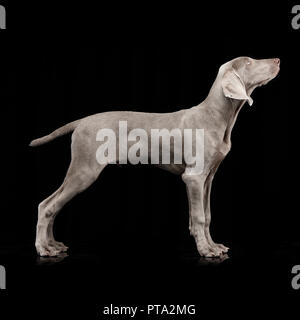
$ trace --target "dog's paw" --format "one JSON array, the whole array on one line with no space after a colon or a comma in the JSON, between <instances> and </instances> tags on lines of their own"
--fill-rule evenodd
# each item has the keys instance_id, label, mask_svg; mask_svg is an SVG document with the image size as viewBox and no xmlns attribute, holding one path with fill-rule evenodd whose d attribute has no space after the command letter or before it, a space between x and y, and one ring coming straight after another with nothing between
<instances>
[{"instance_id":1,"label":"dog's paw","mask_svg":"<svg viewBox=\"0 0 300 320\"><path fill-rule=\"evenodd\" d=\"M50 244L52 246L61 253L66 252L68 249L69 248L62 243L63 242L58 242L54 240L55 241L51 241Z\"/></svg>"},{"instance_id":2,"label":"dog's paw","mask_svg":"<svg viewBox=\"0 0 300 320\"><path fill-rule=\"evenodd\" d=\"M207 243L201 242L203 243L197 243L197 249L201 257L209 257L207 258L217 257L221 255L222 254L217 251Z\"/></svg>"},{"instance_id":3,"label":"dog's paw","mask_svg":"<svg viewBox=\"0 0 300 320\"><path fill-rule=\"evenodd\" d=\"M219 244L215 243L214 245L217 249L219 251L224 254L228 252L229 248L223 245L224 244Z\"/></svg>"},{"instance_id":4,"label":"dog's paw","mask_svg":"<svg viewBox=\"0 0 300 320\"><path fill-rule=\"evenodd\" d=\"M217 255L218 256L223 255L221 254L226 254L228 251L230 249L222 244L215 243L210 237L208 241L209 244L215 252Z\"/></svg>"},{"instance_id":5,"label":"dog's paw","mask_svg":"<svg viewBox=\"0 0 300 320\"><path fill-rule=\"evenodd\" d=\"M58 249L55 247L48 244L38 243L36 243L36 250L39 255L43 257L51 257L58 256L62 251L59 249Z\"/></svg>"}]
</instances>

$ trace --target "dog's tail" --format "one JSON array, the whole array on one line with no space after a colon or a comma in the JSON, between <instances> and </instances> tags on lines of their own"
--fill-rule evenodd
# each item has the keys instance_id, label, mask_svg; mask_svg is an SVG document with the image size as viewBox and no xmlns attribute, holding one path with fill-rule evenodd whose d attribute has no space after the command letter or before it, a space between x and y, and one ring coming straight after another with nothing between
<instances>
[{"instance_id":1,"label":"dog's tail","mask_svg":"<svg viewBox=\"0 0 300 320\"><path fill-rule=\"evenodd\" d=\"M67 124L57 129L48 135L45 136L34 140L30 142L29 146L34 147L42 145L47 143L59 137L68 133L73 132L78 125L82 119L80 119Z\"/></svg>"}]
</instances>

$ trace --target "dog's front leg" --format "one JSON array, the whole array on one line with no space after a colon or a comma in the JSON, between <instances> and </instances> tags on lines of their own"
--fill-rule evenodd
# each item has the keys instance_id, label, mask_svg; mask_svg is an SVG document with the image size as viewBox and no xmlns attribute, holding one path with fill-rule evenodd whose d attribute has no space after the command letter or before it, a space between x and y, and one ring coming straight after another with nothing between
<instances>
[{"instance_id":1,"label":"dog's front leg","mask_svg":"<svg viewBox=\"0 0 300 320\"><path fill-rule=\"evenodd\" d=\"M197 248L200 255L206 257L210 257L219 256L216 252L209 244L206 238L205 233L205 215L203 202L204 190L204 185L206 178L204 175L190 175L185 173L181 176L186 185L188 198L189 202L190 220L190 230L196 242Z\"/></svg>"},{"instance_id":2,"label":"dog's front leg","mask_svg":"<svg viewBox=\"0 0 300 320\"><path fill-rule=\"evenodd\" d=\"M226 253L230 249L222 244L215 243L212 239L210 233L211 213L210 202L211 188L213 179L217 168L215 168L210 172L205 182L204 189L204 202L205 222L205 235L208 242L213 249L219 254Z\"/></svg>"}]
</instances>

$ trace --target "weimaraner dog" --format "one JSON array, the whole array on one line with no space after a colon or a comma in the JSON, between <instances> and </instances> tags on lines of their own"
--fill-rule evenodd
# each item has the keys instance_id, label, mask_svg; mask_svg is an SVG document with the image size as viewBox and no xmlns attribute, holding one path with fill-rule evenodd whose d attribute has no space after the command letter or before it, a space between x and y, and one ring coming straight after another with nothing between
<instances>
[{"instance_id":1,"label":"weimaraner dog","mask_svg":"<svg viewBox=\"0 0 300 320\"><path fill-rule=\"evenodd\" d=\"M160 167L181 176L186 186L189 203L189 229L196 242L197 248L200 255L206 257L218 257L227 252L229 248L214 242L211 237L210 232L211 213L210 208L210 195L212 182L217 169L231 148L231 133L239 112L246 101L252 106L253 101L250 95L256 87L264 85L278 75L280 62L279 58L257 60L247 57L239 57L224 64L220 67L217 76L207 97L202 103L189 109L181 110L177 112L160 114L156 113L122 112L106 112L97 114L69 123L46 136L32 141L29 146L39 146L67 133L73 132L72 139L72 160L64 181L57 191L39 204L36 240L35 244L38 254L42 256L55 256L68 249L63 243L55 241L53 234L53 225L55 217L67 202L71 200L74 196L88 188L97 178L107 163L99 164L95 156L99 143L96 138L98 130L102 128L111 128L117 133L119 120L127 121L128 129L141 128L148 132L153 128L171 130L176 127L182 130L186 128L194 129L199 128L204 129L204 166L201 174L193 174L189 165L183 159L182 164L159 164ZM175 149L170 148L170 152L174 154Z\"/></svg>"}]
</instances>

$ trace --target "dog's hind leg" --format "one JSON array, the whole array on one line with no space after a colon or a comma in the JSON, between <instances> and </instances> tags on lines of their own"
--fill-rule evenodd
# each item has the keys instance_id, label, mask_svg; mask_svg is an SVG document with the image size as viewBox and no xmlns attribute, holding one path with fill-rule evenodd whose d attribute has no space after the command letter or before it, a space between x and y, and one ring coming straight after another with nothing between
<instances>
[{"instance_id":1,"label":"dog's hind leg","mask_svg":"<svg viewBox=\"0 0 300 320\"><path fill-rule=\"evenodd\" d=\"M61 242L59 242L55 241L53 233L53 229L54 219L56 217L53 217L49 222L48 232L49 240L49 244L60 252L64 252L67 251L68 247L67 247ZM42 207L46 207L55 196L61 191L61 186L59 189L50 196L43 201L39 206L39 212L44 208Z\"/></svg>"},{"instance_id":2,"label":"dog's hind leg","mask_svg":"<svg viewBox=\"0 0 300 320\"><path fill-rule=\"evenodd\" d=\"M90 136L84 132L74 132L72 138L72 160L64 181L59 189L49 197L40 203L38 213L38 217L35 246L39 255L44 256L54 256L67 250L67 247L61 243L54 240L53 233L53 226L55 217L65 204L75 196L89 187L97 178L106 165L107 164L98 164L96 157L96 146Z\"/></svg>"},{"instance_id":3,"label":"dog's hind leg","mask_svg":"<svg viewBox=\"0 0 300 320\"><path fill-rule=\"evenodd\" d=\"M79 167L81 168L73 171L72 164L71 165L65 180L61 187L52 195L41 203L39 207L36 240L35 244L38 254L42 256L55 256L64 251L66 251L66 247L62 243L57 243L54 239L52 230L55 217L65 204L75 196L89 187L96 179L105 166L105 165L100 166L99 164L97 168L92 169L88 166Z\"/></svg>"}]
</instances>

